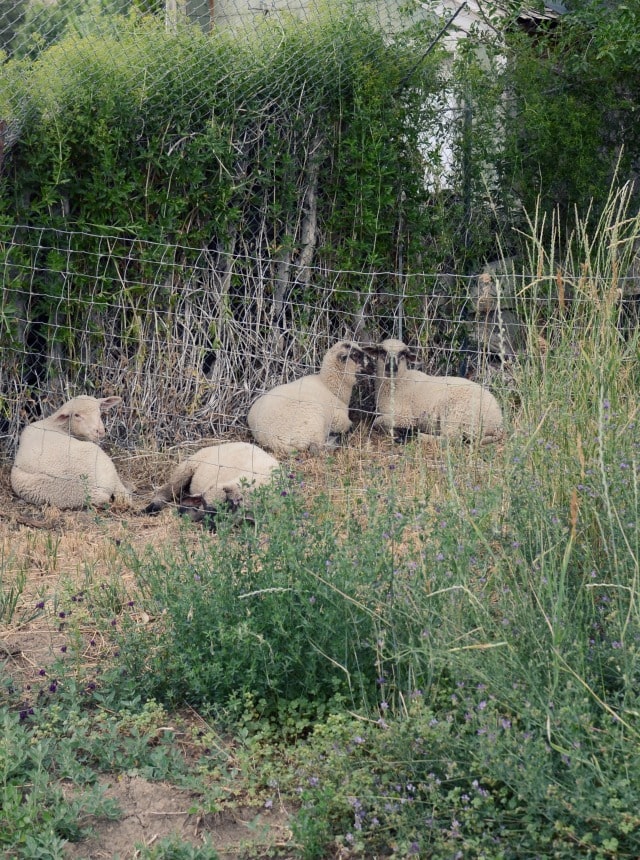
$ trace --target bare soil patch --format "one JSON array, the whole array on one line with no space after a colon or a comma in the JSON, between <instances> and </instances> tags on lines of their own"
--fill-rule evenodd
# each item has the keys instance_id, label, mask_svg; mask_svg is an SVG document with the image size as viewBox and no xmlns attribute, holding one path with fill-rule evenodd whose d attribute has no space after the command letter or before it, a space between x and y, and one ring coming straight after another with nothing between
<instances>
[{"instance_id":1,"label":"bare soil patch","mask_svg":"<svg viewBox=\"0 0 640 860\"><path fill-rule=\"evenodd\" d=\"M188 792L162 782L150 782L139 777L124 775L116 777L102 777L101 782L107 795L117 801L123 816L118 820L96 822L94 826L95 835L85 842L68 845L65 851L66 860L105 860L116 856L123 860L133 860L136 856L136 845L150 846L164 837L177 836L182 841L197 845L207 840L217 851L221 860L231 860L250 850L252 857L268 857L286 847L291 841L291 832L288 826L289 816L286 808L258 810L248 807L218 814L201 816L190 812L195 797ZM278 858L286 857L286 853L277 853Z\"/></svg>"}]
</instances>

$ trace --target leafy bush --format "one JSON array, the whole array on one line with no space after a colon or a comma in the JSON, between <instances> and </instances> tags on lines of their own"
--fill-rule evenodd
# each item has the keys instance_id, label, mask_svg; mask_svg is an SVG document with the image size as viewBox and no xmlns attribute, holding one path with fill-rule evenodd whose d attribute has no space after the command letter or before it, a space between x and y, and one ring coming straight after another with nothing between
<instances>
[{"instance_id":1,"label":"leafy bush","mask_svg":"<svg viewBox=\"0 0 640 860\"><path fill-rule=\"evenodd\" d=\"M179 547L170 547L162 554L148 552L128 559L135 572L146 612L158 620L148 631L125 625L119 647L120 661L136 689L143 678L144 693L175 704L181 701L200 707L243 705L244 694L249 694L264 717L276 717L280 706L297 702L311 715L321 713L336 697L355 706L374 700L379 672L379 632L385 623L380 590L392 589L393 532L398 511L386 498L371 494L336 530L330 501L325 497L305 501L293 472L278 495L262 494L254 527L243 527L239 535L232 523L219 522L217 540L185 532Z\"/></svg>"}]
</instances>

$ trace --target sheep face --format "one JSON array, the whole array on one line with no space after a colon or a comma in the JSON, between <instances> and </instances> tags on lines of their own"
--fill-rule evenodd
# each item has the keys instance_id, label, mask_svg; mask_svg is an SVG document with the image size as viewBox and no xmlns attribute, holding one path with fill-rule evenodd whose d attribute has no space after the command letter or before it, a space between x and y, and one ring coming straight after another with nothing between
<instances>
[{"instance_id":1,"label":"sheep face","mask_svg":"<svg viewBox=\"0 0 640 860\"><path fill-rule=\"evenodd\" d=\"M325 355L322 364L326 368L333 368L336 366L343 369L344 376L355 379L360 376L369 375L373 370L372 362L367 352L354 342L348 341L341 341L331 347Z\"/></svg>"},{"instance_id":2,"label":"sheep face","mask_svg":"<svg viewBox=\"0 0 640 860\"><path fill-rule=\"evenodd\" d=\"M97 443L103 439L106 431L100 414L122 402L122 398L114 396L99 399L86 395L81 395L69 401L55 413L49 419L59 431L69 434L79 440Z\"/></svg>"},{"instance_id":3,"label":"sheep face","mask_svg":"<svg viewBox=\"0 0 640 860\"><path fill-rule=\"evenodd\" d=\"M417 361L417 354L400 340L388 339L378 345L367 348L367 352L376 360L376 376L378 380L395 378L402 375L406 372L409 363Z\"/></svg>"}]
</instances>

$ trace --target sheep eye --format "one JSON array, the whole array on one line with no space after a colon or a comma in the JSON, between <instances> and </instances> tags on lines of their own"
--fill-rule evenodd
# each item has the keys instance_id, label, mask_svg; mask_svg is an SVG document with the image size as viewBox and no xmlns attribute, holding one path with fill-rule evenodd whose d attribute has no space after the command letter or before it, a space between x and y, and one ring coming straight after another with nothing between
<instances>
[{"instance_id":1,"label":"sheep eye","mask_svg":"<svg viewBox=\"0 0 640 860\"><path fill-rule=\"evenodd\" d=\"M340 356L340 360L342 363L346 363L348 356L347 354L341 354Z\"/></svg>"}]
</instances>

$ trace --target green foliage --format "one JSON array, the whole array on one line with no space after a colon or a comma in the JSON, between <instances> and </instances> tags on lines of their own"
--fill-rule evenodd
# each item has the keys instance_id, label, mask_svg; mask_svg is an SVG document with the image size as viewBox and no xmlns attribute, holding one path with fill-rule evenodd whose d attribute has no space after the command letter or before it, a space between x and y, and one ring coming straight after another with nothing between
<instances>
[{"instance_id":1,"label":"green foliage","mask_svg":"<svg viewBox=\"0 0 640 860\"><path fill-rule=\"evenodd\" d=\"M160 620L147 631L124 624L118 648L126 673L123 684L146 678L145 695L153 695L171 703L185 701L194 706L233 707L247 693L252 695L257 718L277 720L289 733L289 721L294 734L340 696L356 706L375 698L376 680L379 674L378 633L385 620L376 589L391 588L396 508L386 499L370 498L353 512L353 516L336 535L329 500L322 497L310 504L303 501L294 474L276 496L265 495L256 511L256 528L237 533L228 522L218 524L219 540L211 541L186 531L180 546L131 558L129 562L135 570L146 612ZM117 680L108 681L112 691Z\"/></svg>"},{"instance_id":2,"label":"green foliage","mask_svg":"<svg viewBox=\"0 0 640 860\"><path fill-rule=\"evenodd\" d=\"M24 17L27 5L26 0L0 0L0 63L2 60L2 52L9 53L17 32L19 31Z\"/></svg>"},{"instance_id":3,"label":"green foliage","mask_svg":"<svg viewBox=\"0 0 640 860\"><path fill-rule=\"evenodd\" d=\"M143 860L216 860L220 855L208 844L196 846L184 842L182 838L174 836L159 840L151 846L136 845L136 856Z\"/></svg>"},{"instance_id":4,"label":"green foliage","mask_svg":"<svg viewBox=\"0 0 640 860\"><path fill-rule=\"evenodd\" d=\"M597 5L592 3L577 3L554 24L538 28L535 38L522 34L509 37L509 67L504 85L513 106L507 111L505 155L509 181L513 182L526 209L531 212L537 200L546 212L558 206L571 217L575 205L583 212L593 199L597 210L606 202L609 185L617 169L624 178L630 175L633 153L637 151L640 129L637 117L639 92L636 76L629 73L638 53L637 29L633 26L638 14L637 3Z\"/></svg>"},{"instance_id":5,"label":"green foliage","mask_svg":"<svg viewBox=\"0 0 640 860\"><path fill-rule=\"evenodd\" d=\"M19 858L62 858L65 841L75 841L86 834L85 816L96 815L116 818L118 813L115 804L102 796L102 792L92 785L95 777L75 765L70 770L68 766L73 760L70 743L64 744L67 750L60 750L55 740L45 734L34 733L27 719L3 707L0 712L3 730L0 745L0 761L3 825L0 831L0 845L7 856ZM63 778L72 775L80 780L81 787L72 792L63 791Z\"/></svg>"},{"instance_id":6,"label":"green foliage","mask_svg":"<svg viewBox=\"0 0 640 860\"><path fill-rule=\"evenodd\" d=\"M0 251L10 277L26 268L39 270L30 287L27 313L39 337L74 363L76 358L73 333L79 326L95 333L95 349L101 349L104 312L111 302L135 316L138 302L156 304L150 293L155 286L188 279L206 247L232 261L231 288L258 273L266 302L281 292L302 305L315 301L297 267L309 265L364 272L419 271L448 256L449 219L436 197L426 197L424 127L438 127L440 51L421 54L429 33L425 30L415 42L389 38L364 15L346 5L339 16L330 8L305 23L267 24L251 36L218 31L206 37L194 27L167 34L162 23L149 17L109 18L109 27L68 35L28 62L15 59L5 64L0 96L3 114L20 125L20 136L11 149L0 194L0 208L7 222L46 226L34 247L8 243ZM326 287L334 291L337 309L353 311L353 288L370 289L369 277L329 277ZM266 258L285 261L266 278L253 261ZM379 294L387 292L390 276L381 276ZM92 292L91 318L86 325L88 291ZM417 280L413 290L420 295L425 285Z\"/></svg>"},{"instance_id":7,"label":"green foliage","mask_svg":"<svg viewBox=\"0 0 640 860\"><path fill-rule=\"evenodd\" d=\"M126 773L150 780L172 779L178 785L183 781L186 770L184 759L175 744L167 713L156 702L121 704L113 711L96 708L95 684L76 681L72 666L61 662L40 672L38 684L31 684L19 691L13 683L7 685L0 710L3 731L0 742L0 788L3 826L0 830L0 844L4 855L19 858L62 858L65 841L75 842L89 835L91 819L118 818L120 813L116 803L104 795L104 790L96 784L97 773ZM211 854L193 854L199 858L216 856Z\"/></svg>"},{"instance_id":8,"label":"green foliage","mask_svg":"<svg viewBox=\"0 0 640 860\"><path fill-rule=\"evenodd\" d=\"M321 858L336 844L368 856L418 856L444 858L458 855L512 858L524 856L609 857L619 851L634 856L638 848L633 782L629 777L637 763L637 754L619 729L606 728L607 739L613 746L597 766L594 762L602 753L601 740L590 736L591 716L573 692L573 706L558 710L570 745L564 750L535 725L543 715L522 702L523 711L512 713L506 702L483 685L471 685L461 678L452 680L448 697L434 706L423 696L413 698L403 719L389 720L384 730L343 715L329 718L297 751L295 777L283 775L283 784L296 786L303 804L294 824L295 837L305 848L304 857Z\"/></svg>"},{"instance_id":9,"label":"green foliage","mask_svg":"<svg viewBox=\"0 0 640 860\"><path fill-rule=\"evenodd\" d=\"M90 34L113 32L117 27L121 17L142 5L128 0L61 0L51 3L41 0L32 0L27 4L15 3L16 11L22 6L22 10L9 45L11 56L22 58L33 58L50 46L69 36L84 36ZM145 8L138 8L141 13L145 13Z\"/></svg>"}]
</instances>

